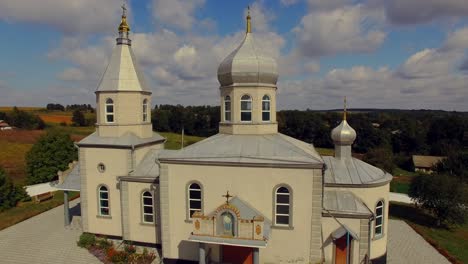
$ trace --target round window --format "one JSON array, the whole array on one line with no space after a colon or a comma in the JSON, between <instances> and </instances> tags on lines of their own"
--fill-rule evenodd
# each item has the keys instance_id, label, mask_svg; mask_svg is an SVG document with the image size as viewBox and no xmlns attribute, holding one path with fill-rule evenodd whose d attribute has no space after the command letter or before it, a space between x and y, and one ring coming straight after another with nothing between
<instances>
[{"instance_id":1,"label":"round window","mask_svg":"<svg viewBox=\"0 0 468 264\"><path fill-rule=\"evenodd\" d=\"M97 167L98 171L102 173L106 170L104 169L106 169L104 164L103 163L99 163Z\"/></svg>"}]
</instances>

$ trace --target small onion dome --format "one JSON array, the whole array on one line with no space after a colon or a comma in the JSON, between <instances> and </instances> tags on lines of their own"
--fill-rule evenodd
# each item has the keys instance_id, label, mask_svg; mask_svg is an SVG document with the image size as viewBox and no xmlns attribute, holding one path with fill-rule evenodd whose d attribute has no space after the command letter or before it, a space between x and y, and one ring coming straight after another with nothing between
<instances>
[{"instance_id":1,"label":"small onion dome","mask_svg":"<svg viewBox=\"0 0 468 264\"><path fill-rule=\"evenodd\" d=\"M122 5L123 14L122 12L121 22L118 28L118 31L121 32L129 32L130 30L130 28L127 22L126 12L127 10L124 3L123 7Z\"/></svg>"},{"instance_id":2,"label":"small onion dome","mask_svg":"<svg viewBox=\"0 0 468 264\"><path fill-rule=\"evenodd\" d=\"M275 59L261 54L262 47L256 47L253 35L251 32L250 13L247 17L247 28L245 37L240 46L236 49L224 59L218 68L218 80L221 86L227 86L235 84L263 84L269 86L276 86L278 77L277 64Z\"/></svg>"},{"instance_id":3,"label":"small onion dome","mask_svg":"<svg viewBox=\"0 0 468 264\"><path fill-rule=\"evenodd\" d=\"M356 138L356 132L347 122L345 118L337 127L332 130L331 135L332 140L336 143L338 143L342 145L351 145L354 141Z\"/></svg>"}]
</instances>

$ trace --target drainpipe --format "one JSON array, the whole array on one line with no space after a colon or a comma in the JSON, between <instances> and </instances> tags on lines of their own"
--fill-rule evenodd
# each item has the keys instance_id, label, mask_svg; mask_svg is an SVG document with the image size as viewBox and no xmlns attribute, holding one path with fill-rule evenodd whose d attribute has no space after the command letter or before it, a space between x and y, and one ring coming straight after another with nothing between
<instances>
[{"instance_id":1,"label":"drainpipe","mask_svg":"<svg viewBox=\"0 0 468 264\"><path fill-rule=\"evenodd\" d=\"M68 190L65 190L64 193L64 222L65 226L69 226L70 224L69 204L68 197L69 199L68 193L69 195Z\"/></svg>"}]
</instances>

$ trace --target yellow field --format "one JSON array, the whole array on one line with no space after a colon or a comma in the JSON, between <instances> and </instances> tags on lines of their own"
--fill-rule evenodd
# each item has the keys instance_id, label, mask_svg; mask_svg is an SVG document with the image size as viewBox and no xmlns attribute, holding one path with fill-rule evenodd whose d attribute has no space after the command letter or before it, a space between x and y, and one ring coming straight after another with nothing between
<instances>
[{"instance_id":1,"label":"yellow field","mask_svg":"<svg viewBox=\"0 0 468 264\"><path fill-rule=\"evenodd\" d=\"M45 110L45 108L41 107L16 107L20 110L27 111L32 111ZM12 111L13 109L13 107L11 106L0 106L0 112L5 112Z\"/></svg>"},{"instance_id":2,"label":"yellow field","mask_svg":"<svg viewBox=\"0 0 468 264\"><path fill-rule=\"evenodd\" d=\"M44 122L49 123L62 123L71 124L72 122L72 116L68 115L60 115L44 114L40 114L38 115Z\"/></svg>"}]
</instances>

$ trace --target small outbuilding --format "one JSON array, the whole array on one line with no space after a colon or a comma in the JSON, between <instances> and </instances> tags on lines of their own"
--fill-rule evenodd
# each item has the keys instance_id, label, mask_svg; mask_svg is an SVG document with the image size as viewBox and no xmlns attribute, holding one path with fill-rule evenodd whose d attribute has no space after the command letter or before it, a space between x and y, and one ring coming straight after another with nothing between
<instances>
[{"instance_id":1,"label":"small outbuilding","mask_svg":"<svg viewBox=\"0 0 468 264\"><path fill-rule=\"evenodd\" d=\"M417 155L413 155L412 158L415 170L415 172L433 173L433 168L441 161L447 157L443 156L431 156Z\"/></svg>"}]
</instances>

